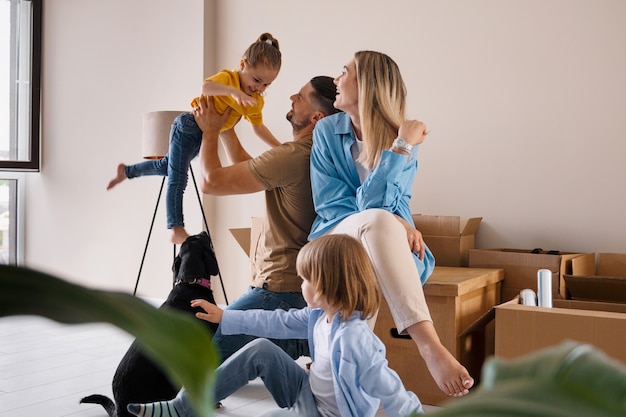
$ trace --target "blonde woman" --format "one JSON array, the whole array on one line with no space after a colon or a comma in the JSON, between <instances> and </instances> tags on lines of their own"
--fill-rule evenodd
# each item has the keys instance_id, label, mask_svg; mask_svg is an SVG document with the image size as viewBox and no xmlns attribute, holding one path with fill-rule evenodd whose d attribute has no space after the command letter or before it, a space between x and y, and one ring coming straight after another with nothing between
<instances>
[{"instance_id":1,"label":"blonde woman","mask_svg":"<svg viewBox=\"0 0 626 417\"><path fill-rule=\"evenodd\" d=\"M203 308L207 313L197 313L197 317L213 322L220 322L224 332L253 334L264 337L308 338L313 362L308 373L278 347L266 339L255 339L224 362L217 370L215 400L220 401L253 379L260 377L276 402L283 409L270 411L262 416L339 417L373 417L382 404L386 415L400 417L423 413L422 405L415 394L406 390L396 372L388 368L384 345L369 328L366 320L376 313L379 306L380 296L374 271L368 255L358 240L350 236L337 234L322 237L305 245L297 256L297 272L303 279L301 291L309 307L300 310L248 310L244 311L222 310L205 300L194 300L191 304ZM144 404L129 404L128 411L138 416L196 417L184 389L173 401Z\"/></svg>"},{"instance_id":2,"label":"blonde woman","mask_svg":"<svg viewBox=\"0 0 626 417\"><path fill-rule=\"evenodd\" d=\"M434 257L423 241L421 233L414 228L409 205L413 180L418 167L416 150L427 134L425 124L420 121L405 119L406 89L397 64L385 54L371 51L360 51L344 66L340 75L335 78L337 94L334 106L343 112L320 120L314 131L311 164L312 192L317 215L309 239L331 234L344 233L358 238L363 244L373 263L381 290L389 306L398 330L411 336L435 381L443 392L452 396L466 395L474 382L467 370L442 345L433 325L422 287L434 268Z\"/></svg>"}]
</instances>

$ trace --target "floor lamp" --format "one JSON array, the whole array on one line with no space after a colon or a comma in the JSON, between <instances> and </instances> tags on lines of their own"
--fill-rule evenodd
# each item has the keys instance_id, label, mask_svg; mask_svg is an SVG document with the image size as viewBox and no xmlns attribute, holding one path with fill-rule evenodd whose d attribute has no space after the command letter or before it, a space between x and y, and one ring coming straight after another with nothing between
<instances>
[{"instance_id":1,"label":"floor lamp","mask_svg":"<svg viewBox=\"0 0 626 417\"><path fill-rule=\"evenodd\" d=\"M183 111L156 111L145 113L143 117L143 159L162 159L168 152L171 126L174 120ZM140 265L133 294L136 295L137 290L146 255L157 212L162 193L167 177L164 176L162 180L158 195ZM209 228L192 167L190 164L189 168L203 219L206 232L210 235ZM224 297L225 302L228 306L228 302L221 274L218 269L218 274ZM176 256L176 246L174 243L173 248L173 260ZM214 251L212 243L210 248Z\"/></svg>"}]
</instances>

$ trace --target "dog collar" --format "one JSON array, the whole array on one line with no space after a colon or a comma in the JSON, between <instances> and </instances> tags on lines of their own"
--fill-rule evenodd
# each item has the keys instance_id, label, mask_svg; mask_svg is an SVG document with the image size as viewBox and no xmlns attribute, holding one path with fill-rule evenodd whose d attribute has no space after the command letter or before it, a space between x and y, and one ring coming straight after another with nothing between
<instances>
[{"instance_id":1,"label":"dog collar","mask_svg":"<svg viewBox=\"0 0 626 417\"><path fill-rule=\"evenodd\" d=\"M202 286L208 289L211 289L211 282L209 279L203 278L196 278L189 280L185 280L177 279L174 284L177 285L183 283L193 284L197 284Z\"/></svg>"}]
</instances>

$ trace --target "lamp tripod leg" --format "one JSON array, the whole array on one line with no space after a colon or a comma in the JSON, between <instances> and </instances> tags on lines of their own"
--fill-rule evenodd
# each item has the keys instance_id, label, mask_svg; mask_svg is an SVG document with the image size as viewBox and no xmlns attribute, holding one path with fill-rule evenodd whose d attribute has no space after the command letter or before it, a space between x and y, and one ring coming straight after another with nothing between
<instances>
[{"instance_id":1,"label":"lamp tripod leg","mask_svg":"<svg viewBox=\"0 0 626 417\"><path fill-rule=\"evenodd\" d=\"M167 176L164 176L161 184L154 211L145 245L143 254L134 289L133 294L135 296L137 291L138 285L143 267L149 243L155 220L160 200ZM191 165L189 166L198 201L201 210L206 232L211 238L207 220L203 207L202 202L197 184L195 180L195 176ZM229 305L221 273L218 268L218 274L223 293L224 298L226 305ZM173 248L173 258L176 259L176 246L174 243ZM211 239L211 249L215 254L215 252Z\"/></svg>"},{"instance_id":2,"label":"lamp tripod leg","mask_svg":"<svg viewBox=\"0 0 626 417\"><path fill-rule=\"evenodd\" d=\"M153 215L148 234L143 254L133 293L134 297L137 291L138 285L146 255L148 247L156 216L160 200L165 183L166 177L164 176L161 184ZM174 257L175 255L175 244L174 246Z\"/></svg>"}]
</instances>

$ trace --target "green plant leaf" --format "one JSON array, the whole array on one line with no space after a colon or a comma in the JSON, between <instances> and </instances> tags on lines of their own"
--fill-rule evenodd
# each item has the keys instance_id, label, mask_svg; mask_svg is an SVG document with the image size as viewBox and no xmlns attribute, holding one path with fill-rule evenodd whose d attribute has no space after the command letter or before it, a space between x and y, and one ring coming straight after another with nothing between
<instances>
[{"instance_id":1,"label":"green plant leaf","mask_svg":"<svg viewBox=\"0 0 626 417\"><path fill-rule=\"evenodd\" d=\"M194 408L200 417L213 416L213 384L219 356L211 341L211 334L197 319L173 310L158 309L138 298L126 293L91 289L71 283L44 273L25 268L0 265L0 317L12 315L39 315L62 323L73 324L95 322L108 322L133 335L146 354L159 364L172 379L185 387Z\"/></svg>"}]
</instances>

